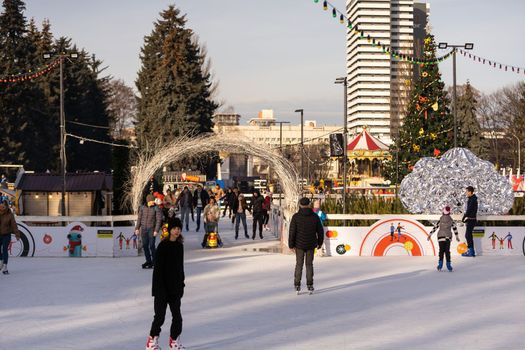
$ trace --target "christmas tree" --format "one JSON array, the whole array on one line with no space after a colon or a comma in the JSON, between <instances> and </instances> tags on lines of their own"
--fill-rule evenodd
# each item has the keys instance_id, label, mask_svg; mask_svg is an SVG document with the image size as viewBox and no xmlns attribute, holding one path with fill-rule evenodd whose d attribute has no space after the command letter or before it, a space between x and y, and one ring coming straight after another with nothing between
<instances>
[{"instance_id":1,"label":"christmas tree","mask_svg":"<svg viewBox=\"0 0 525 350\"><path fill-rule=\"evenodd\" d=\"M433 63L424 63L420 65L419 75L413 85L411 96L408 102L407 113L403 120L403 124L391 147L393 158L385 167L385 177L393 182L400 181L410 172L417 161L423 157L438 157L454 145L453 118L448 107L449 101L439 72L438 65L434 63L436 56L435 52L436 47L433 35L427 35L424 41L424 59Z\"/></svg>"}]
</instances>

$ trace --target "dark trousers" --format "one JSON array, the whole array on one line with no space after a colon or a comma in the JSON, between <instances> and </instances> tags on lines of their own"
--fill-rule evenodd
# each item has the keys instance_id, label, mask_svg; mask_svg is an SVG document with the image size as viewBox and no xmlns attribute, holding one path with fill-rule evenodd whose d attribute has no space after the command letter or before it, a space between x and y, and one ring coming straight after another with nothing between
<instances>
[{"instance_id":1,"label":"dark trousers","mask_svg":"<svg viewBox=\"0 0 525 350\"><path fill-rule=\"evenodd\" d=\"M202 207L197 207L196 210L196 223L197 227L196 230L197 232L200 228L201 218L201 216L203 209Z\"/></svg>"},{"instance_id":2,"label":"dark trousers","mask_svg":"<svg viewBox=\"0 0 525 350\"><path fill-rule=\"evenodd\" d=\"M172 316L172 321L170 331L170 335L172 339L177 339L182 331L182 318L180 309L181 305L181 299L178 297L162 297L156 296L154 299L154 311L155 313L150 332L150 336L154 337L159 335L161 331L161 327L165 321L165 317L167 306L169 305Z\"/></svg>"},{"instance_id":3,"label":"dark trousers","mask_svg":"<svg viewBox=\"0 0 525 350\"><path fill-rule=\"evenodd\" d=\"M236 213L235 216L235 237L238 237L240 223L242 220L242 224L244 229L245 236L247 236L247 227L246 214L244 213Z\"/></svg>"},{"instance_id":4,"label":"dark trousers","mask_svg":"<svg viewBox=\"0 0 525 350\"><path fill-rule=\"evenodd\" d=\"M188 231L190 212L191 214L192 208L190 207L185 207L181 206L180 213L182 225L184 228L184 223L186 223L186 228Z\"/></svg>"},{"instance_id":5,"label":"dark trousers","mask_svg":"<svg viewBox=\"0 0 525 350\"><path fill-rule=\"evenodd\" d=\"M450 246L451 242L450 240L447 240L443 241L439 241L439 260L442 261L443 261L444 255L445 257L447 262L449 262L451 261L450 256Z\"/></svg>"},{"instance_id":6,"label":"dark trousers","mask_svg":"<svg viewBox=\"0 0 525 350\"><path fill-rule=\"evenodd\" d=\"M269 214L267 210L265 210L263 214L263 224L266 225L268 224L269 220Z\"/></svg>"},{"instance_id":7,"label":"dark trousers","mask_svg":"<svg viewBox=\"0 0 525 350\"><path fill-rule=\"evenodd\" d=\"M251 238L255 238L257 229L257 225L259 228L259 235L262 239L262 231L264 216L263 218L263 213L259 213L255 214L254 212L253 219L253 237Z\"/></svg>"},{"instance_id":8,"label":"dark trousers","mask_svg":"<svg viewBox=\"0 0 525 350\"><path fill-rule=\"evenodd\" d=\"M8 249L11 239L11 234L6 234L4 235L0 235L0 260L3 260L4 264L8 263L9 254L8 253Z\"/></svg>"},{"instance_id":9,"label":"dark trousers","mask_svg":"<svg viewBox=\"0 0 525 350\"><path fill-rule=\"evenodd\" d=\"M467 245L469 249L474 249L473 236L473 230L476 224L476 220L470 220L470 219L466 221L466 229L465 238L467 242Z\"/></svg>"},{"instance_id":10,"label":"dark trousers","mask_svg":"<svg viewBox=\"0 0 525 350\"><path fill-rule=\"evenodd\" d=\"M313 268L314 253L314 249L309 250L305 250L296 248L295 250L296 256L296 263L294 279L294 285L298 287L301 283L302 273L304 263L306 266L306 274L307 286L313 286L313 277L314 273Z\"/></svg>"},{"instance_id":11,"label":"dark trousers","mask_svg":"<svg viewBox=\"0 0 525 350\"><path fill-rule=\"evenodd\" d=\"M143 229L141 235L144 252L147 264L148 263L154 264L155 254L155 238L153 235L153 228L149 228L151 229Z\"/></svg>"}]
</instances>

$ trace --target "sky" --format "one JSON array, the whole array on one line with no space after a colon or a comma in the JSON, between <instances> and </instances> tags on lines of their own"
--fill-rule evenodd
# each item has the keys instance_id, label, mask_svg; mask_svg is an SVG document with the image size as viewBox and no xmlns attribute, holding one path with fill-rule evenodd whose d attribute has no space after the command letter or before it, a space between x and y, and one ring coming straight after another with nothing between
<instances>
[{"instance_id":1,"label":"sky","mask_svg":"<svg viewBox=\"0 0 525 350\"><path fill-rule=\"evenodd\" d=\"M139 54L145 35L150 34L160 13L173 3L187 15L187 26L195 31L201 41L207 48L215 79L219 85L218 99L223 102L223 108L231 107L242 116L241 123L255 116L262 109L273 109L277 119L297 123L299 116L294 110L303 108L306 120L316 119L320 125L343 125L343 86L334 84L334 79L345 75L345 27L322 9L322 1L316 4L311 0L191 0L168 1L158 0L26 0L26 18L34 17L38 24L46 18L50 20L55 37L68 36L80 47L94 54L108 66L106 72L133 87L140 64ZM524 27L525 0L430 0L430 23L437 42L461 43L474 42L473 54L499 62L525 68ZM485 93L489 93L499 88L525 80L525 75L501 71L458 56L457 67L457 84L464 84L468 78L473 86ZM446 85L452 85L452 61L448 60L439 65ZM345 10L345 0L330 0L339 10Z\"/></svg>"}]
</instances>

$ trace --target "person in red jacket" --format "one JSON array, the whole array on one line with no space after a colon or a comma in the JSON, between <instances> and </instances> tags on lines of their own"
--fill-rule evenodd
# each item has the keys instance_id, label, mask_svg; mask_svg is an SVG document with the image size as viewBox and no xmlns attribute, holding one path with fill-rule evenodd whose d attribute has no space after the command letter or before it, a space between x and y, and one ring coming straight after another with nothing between
<instances>
[{"instance_id":1,"label":"person in red jacket","mask_svg":"<svg viewBox=\"0 0 525 350\"><path fill-rule=\"evenodd\" d=\"M166 309L169 305L172 316L172 321L170 330L169 349L185 349L180 343L179 337L182 332L181 299L183 297L185 284L183 236L181 234L183 225L179 218L169 218L168 225L169 238L161 241L157 249L152 282L152 294L154 298L154 310L155 314L146 346L146 350L159 350L158 339L165 319Z\"/></svg>"},{"instance_id":2,"label":"person in red jacket","mask_svg":"<svg viewBox=\"0 0 525 350\"><path fill-rule=\"evenodd\" d=\"M299 211L293 215L290 223L289 236L289 248L295 251L296 257L296 262L294 278L294 285L298 294L301 288L301 283L303 264L306 264L306 271L307 287L310 293L314 291L313 280L314 273L313 266L314 252L315 248L320 249L323 243L324 233L323 227L319 218L313 211L310 205L310 200L304 196L299 202Z\"/></svg>"}]
</instances>

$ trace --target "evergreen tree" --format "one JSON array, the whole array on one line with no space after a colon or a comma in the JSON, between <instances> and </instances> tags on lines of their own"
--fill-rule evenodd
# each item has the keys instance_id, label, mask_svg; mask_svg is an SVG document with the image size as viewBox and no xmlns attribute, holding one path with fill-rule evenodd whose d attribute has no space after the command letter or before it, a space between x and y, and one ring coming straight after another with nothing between
<instances>
[{"instance_id":1,"label":"evergreen tree","mask_svg":"<svg viewBox=\"0 0 525 350\"><path fill-rule=\"evenodd\" d=\"M194 37L192 30L185 27L186 19L175 6L171 6L160 14L161 18L154 24L154 28L151 34L145 37L145 42L140 55L142 64L136 83L139 93L136 132L139 146L153 145L159 140L165 142L177 137L191 132L196 134L211 131L212 125L212 115L218 104L212 100L210 90L211 86L210 75L205 72L204 66L206 58Z\"/></svg>"},{"instance_id":2,"label":"evergreen tree","mask_svg":"<svg viewBox=\"0 0 525 350\"><path fill-rule=\"evenodd\" d=\"M407 175L418 160L423 157L436 157L453 147L453 118L448 107L449 102L437 64L421 64L419 76L415 83L404 120L398 136L394 138L391 148L393 159L386 164L384 176L394 182L398 180L399 182ZM427 35L424 41L424 53L426 61L436 59L435 51L436 47L433 35ZM399 178L397 179L397 173L399 173Z\"/></svg>"},{"instance_id":3,"label":"evergreen tree","mask_svg":"<svg viewBox=\"0 0 525 350\"><path fill-rule=\"evenodd\" d=\"M0 125L2 125L3 136L0 145L0 152L3 162L21 164L32 169L45 170L47 164L52 158L50 149L46 146L44 129L40 126L46 122L45 105L45 99L37 84L30 80L26 80L15 83L2 83L0 97ZM36 49L28 34L28 28L34 30L34 25L29 27L23 13L25 6L24 2L20 0L3 0L3 11L0 15L0 60L0 75L4 77L29 72L38 66L38 62L35 61Z\"/></svg>"},{"instance_id":4,"label":"evergreen tree","mask_svg":"<svg viewBox=\"0 0 525 350\"><path fill-rule=\"evenodd\" d=\"M458 146L468 148L477 155L483 155L484 147L482 140L480 123L477 119L477 100L473 89L468 80L463 92L457 100L457 114L458 136Z\"/></svg>"}]
</instances>

